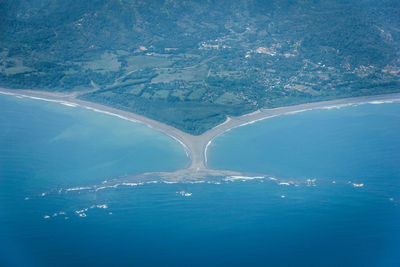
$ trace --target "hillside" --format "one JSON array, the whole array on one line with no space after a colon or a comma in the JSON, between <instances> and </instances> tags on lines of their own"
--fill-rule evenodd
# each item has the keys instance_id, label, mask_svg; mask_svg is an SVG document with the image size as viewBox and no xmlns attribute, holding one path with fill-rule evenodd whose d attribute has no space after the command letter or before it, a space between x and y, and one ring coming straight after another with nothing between
<instances>
[{"instance_id":1,"label":"hillside","mask_svg":"<svg viewBox=\"0 0 400 267\"><path fill-rule=\"evenodd\" d=\"M152 1L109 0L105 1L5 0L0 2L0 87L56 91L82 91L81 98L137 113L166 123L192 134L200 134L225 120L228 115L236 116L265 107L275 107L345 97L400 92L400 2L363 0L350 2L337 0L316 1L225 1Z\"/></svg>"}]
</instances>

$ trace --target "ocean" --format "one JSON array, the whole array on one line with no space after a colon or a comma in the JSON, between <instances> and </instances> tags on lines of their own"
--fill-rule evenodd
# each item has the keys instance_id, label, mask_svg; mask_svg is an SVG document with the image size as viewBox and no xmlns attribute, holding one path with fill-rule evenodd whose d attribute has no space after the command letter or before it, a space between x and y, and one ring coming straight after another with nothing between
<instances>
[{"instance_id":1,"label":"ocean","mask_svg":"<svg viewBox=\"0 0 400 267\"><path fill-rule=\"evenodd\" d=\"M370 104L334 109L316 110L277 117L235 129L214 140L208 151L208 165L217 169L228 169L255 174L248 177L224 177L218 181L205 178L197 182L168 183L157 180L144 182L109 184L107 181L145 172L173 171L187 166L188 162L184 149L170 137L142 125L82 108L0 94L0 266L283 266L400 266L400 103Z\"/></svg>"}]
</instances>

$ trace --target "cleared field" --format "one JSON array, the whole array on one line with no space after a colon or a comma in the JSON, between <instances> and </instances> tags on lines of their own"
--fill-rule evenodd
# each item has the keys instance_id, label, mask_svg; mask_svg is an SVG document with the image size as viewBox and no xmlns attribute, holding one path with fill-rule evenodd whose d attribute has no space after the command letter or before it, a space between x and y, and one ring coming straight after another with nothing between
<instances>
[{"instance_id":1,"label":"cleared field","mask_svg":"<svg viewBox=\"0 0 400 267\"><path fill-rule=\"evenodd\" d=\"M101 55L100 59L97 59L92 61L84 62L81 66L85 69L89 69L93 71L103 73L113 71L111 72L119 71L121 67L121 62L118 61L118 57L114 54L109 52L105 52Z\"/></svg>"},{"instance_id":2,"label":"cleared field","mask_svg":"<svg viewBox=\"0 0 400 267\"><path fill-rule=\"evenodd\" d=\"M124 58L126 60L127 64L126 68L124 69L127 71L135 71L142 70L148 68L162 68L170 66L174 61L169 59L168 56L150 55L138 55L136 56L128 56Z\"/></svg>"}]
</instances>

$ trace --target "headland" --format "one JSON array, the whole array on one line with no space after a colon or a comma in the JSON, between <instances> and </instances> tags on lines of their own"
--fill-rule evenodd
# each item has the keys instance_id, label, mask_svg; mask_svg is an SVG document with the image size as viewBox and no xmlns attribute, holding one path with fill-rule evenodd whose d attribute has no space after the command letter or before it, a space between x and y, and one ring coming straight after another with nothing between
<instances>
[{"instance_id":1,"label":"headland","mask_svg":"<svg viewBox=\"0 0 400 267\"><path fill-rule=\"evenodd\" d=\"M194 180L208 176L222 176L243 175L239 172L227 170L216 170L208 168L207 157L207 151L210 145L215 138L235 128L250 124L273 117L298 113L318 109L328 109L365 104L375 104L395 102L400 102L400 93L357 97L340 99L318 102L268 109L261 109L251 113L235 117L228 117L224 123L222 123L198 136L189 134L164 123L136 114L95 103L82 100L78 98L79 93L75 92L71 93L61 93L27 90L22 90L0 88L0 94L14 95L18 97L25 97L45 101L55 102L69 106L76 106L118 117L130 121L144 124L153 129L166 134L181 144L190 160L186 168L173 172L168 172L146 173L135 176L144 179L156 175L162 179L169 180Z\"/></svg>"}]
</instances>

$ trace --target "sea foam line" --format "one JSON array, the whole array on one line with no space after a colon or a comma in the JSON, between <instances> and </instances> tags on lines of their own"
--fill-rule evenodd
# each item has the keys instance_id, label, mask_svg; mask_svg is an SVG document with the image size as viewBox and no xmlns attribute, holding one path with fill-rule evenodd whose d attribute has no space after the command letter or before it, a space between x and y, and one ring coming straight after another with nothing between
<instances>
[{"instance_id":1,"label":"sea foam line","mask_svg":"<svg viewBox=\"0 0 400 267\"><path fill-rule=\"evenodd\" d=\"M17 94L13 93L0 91L0 94L6 95L10 95L14 96Z\"/></svg>"},{"instance_id":2,"label":"sea foam line","mask_svg":"<svg viewBox=\"0 0 400 267\"><path fill-rule=\"evenodd\" d=\"M50 99L41 97L31 96L19 93L13 93L0 91L0 94L14 96L18 98L27 98L35 100L39 100L49 102L58 103L66 106L75 107L79 106L78 104L69 102L67 101Z\"/></svg>"},{"instance_id":3,"label":"sea foam line","mask_svg":"<svg viewBox=\"0 0 400 267\"><path fill-rule=\"evenodd\" d=\"M304 112L316 110L324 110L339 109L347 107L353 107L361 105L370 104L382 104L395 103L400 102L400 98L395 98L388 100L376 100L361 102L354 102L342 104L332 105L321 106L321 107L308 108L292 111L285 112L281 114L273 115L267 115L264 117L257 119L235 126L224 131L215 136L209 141L205 147L204 154L204 159L207 164L207 152L208 148L214 140L216 138L232 130L233 129L252 124L256 123L256 122L276 117L286 115L291 115ZM259 113L260 111L261 110L248 114L242 116L246 116ZM224 124L228 121L226 121L222 124Z\"/></svg>"},{"instance_id":4,"label":"sea foam line","mask_svg":"<svg viewBox=\"0 0 400 267\"><path fill-rule=\"evenodd\" d=\"M121 115L111 112L87 106L82 106L86 109L96 112L104 114L111 116L117 117L121 119L136 123L140 123L144 124L148 126L147 124L141 121L134 119L129 118L125 116Z\"/></svg>"},{"instance_id":5,"label":"sea foam line","mask_svg":"<svg viewBox=\"0 0 400 267\"><path fill-rule=\"evenodd\" d=\"M236 128L238 128L246 125L255 123L255 122L267 119L278 116L280 115L268 115L268 116L258 119L256 119L252 121L229 128L222 132L216 135L208 141L208 142L205 147L204 151L204 155L205 163L207 163L207 152L209 147L216 138Z\"/></svg>"},{"instance_id":6,"label":"sea foam line","mask_svg":"<svg viewBox=\"0 0 400 267\"><path fill-rule=\"evenodd\" d=\"M185 152L187 157L191 158L190 151L190 150L185 143L184 143L180 140L178 138L166 133L169 136L175 140L180 144L183 146Z\"/></svg>"},{"instance_id":7,"label":"sea foam line","mask_svg":"<svg viewBox=\"0 0 400 267\"><path fill-rule=\"evenodd\" d=\"M213 139L209 140L207 144L206 145L204 152L204 157L206 165L208 161L207 156L207 152L208 148L212 142L212 141L215 137Z\"/></svg>"},{"instance_id":8,"label":"sea foam line","mask_svg":"<svg viewBox=\"0 0 400 267\"><path fill-rule=\"evenodd\" d=\"M117 114L112 112L106 111L91 107L85 105L83 107L89 110L90 110L108 115L117 117L121 119L136 123L138 123L146 125L148 128L156 130L163 133L172 138L176 141L183 147L187 157L190 157L190 151L186 144L184 143L176 137L169 134L157 128L155 128L151 125L145 122L135 119L130 118L122 115Z\"/></svg>"},{"instance_id":9,"label":"sea foam line","mask_svg":"<svg viewBox=\"0 0 400 267\"><path fill-rule=\"evenodd\" d=\"M27 95L18 93L13 93L0 91L0 94L9 95L19 97L30 98L28 99L38 100L55 103L61 104L65 106L74 107L80 107L96 112L119 118L130 122L143 124L152 129L154 129L167 135L175 140L183 147L187 157L190 157L190 151L186 144L185 145L182 141L175 137L163 131L156 128L155 128L149 124L139 120L130 118L119 114L99 109L88 106L61 100L56 100L47 98L32 96Z\"/></svg>"}]
</instances>

